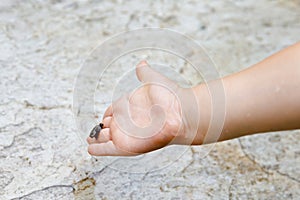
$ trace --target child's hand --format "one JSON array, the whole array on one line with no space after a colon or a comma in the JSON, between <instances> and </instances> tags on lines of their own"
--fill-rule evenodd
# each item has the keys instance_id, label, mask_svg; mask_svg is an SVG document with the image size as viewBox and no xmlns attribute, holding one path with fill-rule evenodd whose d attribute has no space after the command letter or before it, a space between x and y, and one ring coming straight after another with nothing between
<instances>
[{"instance_id":1,"label":"child's hand","mask_svg":"<svg viewBox=\"0 0 300 200\"><path fill-rule=\"evenodd\" d=\"M129 95L124 96L107 108L103 118L104 129L100 133L98 139L92 138L87 138L89 145L88 150L91 155L102 156L125 156L136 155L152 151L163 147L171 143L188 143L188 138L186 134L186 129L190 129L191 124L185 124L188 122L184 118L184 113L181 106L183 96L189 96L191 89L185 89L181 88L176 84L149 67L145 61L139 64L136 69L137 78L144 84Z\"/></svg>"},{"instance_id":2,"label":"child's hand","mask_svg":"<svg viewBox=\"0 0 300 200\"><path fill-rule=\"evenodd\" d=\"M300 97L299 81L300 71L300 42L286 49L243 71L209 83L211 87L206 84L201 84L193 88L184 89L150 68L146 62L140 63L136 70L138 79L144 84L135 91L113 103L106 111L103 119L104 127L97 140L88 137L89 153L93 155L119 155L124 156L141 154L161 148L169 144L200 144L226 140L256 133L285 130L299 129L300 107L299 101ZM223 106L224 99L214 99L217 106L213 109L212 98L211 94L219 94L220 89L214 85L220 81L223 85L226 98L225 109L226 113L225 118L213 115L213 110L218 112L219 106ZM221 129L219 134L219 125L222 125Z\"/></svg>"}]
</instances>

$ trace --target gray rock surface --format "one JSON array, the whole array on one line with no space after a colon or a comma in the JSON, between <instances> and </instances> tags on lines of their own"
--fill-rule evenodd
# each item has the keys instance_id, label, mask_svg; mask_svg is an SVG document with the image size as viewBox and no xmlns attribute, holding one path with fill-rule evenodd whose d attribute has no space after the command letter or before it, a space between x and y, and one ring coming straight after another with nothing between
<instances>
[{"instance_id":1,"label":"gray rock surface","mask_svg":"<svg viewBox=\"0 0 300 200\"><path fill-rule=\"evenodd\" d=\"M299 40L300 16L300 3L296 0L287 1L255 0L237 1L136 1L58 1L54 0L39 1L3 0L0 3L0 92L0 199L164 199L298 199L300 195L300 131L291 131L251 136L211 145L187 147L179 147L173 146L151 154L134 158L91 158L86 151L86 145L79 136L72 110L74 84L81 65L98 43L118 33L143 27L154 27L169 28L183 33L204 45L216 63L222 76L238 71ZM113 86L116 73L108 73L104 79L102 96L97 97L97 121L107 105L110 89L104 87ZM164 57L165 61L181 69L183 75L190 78L193 84L201 78L194 77L188 66L169 57ZM116 64L133 66L135 59L126 58Z\"/></svg>"}]
</instances>

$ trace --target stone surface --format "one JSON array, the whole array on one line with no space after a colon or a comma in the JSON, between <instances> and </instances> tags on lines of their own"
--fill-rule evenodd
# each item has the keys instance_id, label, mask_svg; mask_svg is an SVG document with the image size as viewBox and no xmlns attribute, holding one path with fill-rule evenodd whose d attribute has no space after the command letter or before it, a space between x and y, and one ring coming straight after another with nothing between
<instances>
[{"instance_id":1,"label":"stone surface","mask_svg":"<svg viewBox=\"0 0 300 200\"><path fill-rule=\"evenodd\" d=\"M143 27L154 27L169 28L183 33L197 41L207 48L209 54L217 64L219 73L223 76L238 71L299 40L300 16L300 5L298 0L287 1L255 0L239 1L130 1L40 1L2 0L0 4L0 69L0 199L169 199L297 199L300 195L300 151L299 147L300 131L292 131L251 136L212 145L188 147L179 147L173 146L151 154L134 158L92 158L87 154L85 145L78 133L72 110L74 84L82 63L97 44L118 33ZM97 114L95 122L102 114L115 81L116 73L122 74L127 68L121 68L126 64L131 66L148 52L143 52L135 58L130 57L122 59L104 76L101 95L97 99ZM179 60L173 60L171 56L161 56L160 60L173 65L194 83L202 77L194 76L189 67ZM151 58L158 58L161 54L153 54Z\"/></svg>"}]
</instances>

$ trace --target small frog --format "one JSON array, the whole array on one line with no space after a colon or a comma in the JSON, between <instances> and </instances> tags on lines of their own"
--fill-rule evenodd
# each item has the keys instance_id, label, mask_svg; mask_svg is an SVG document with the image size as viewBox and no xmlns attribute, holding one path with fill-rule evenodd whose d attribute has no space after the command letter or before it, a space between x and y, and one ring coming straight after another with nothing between
<instances>
[{"instance_id":1,"label":"small frog","mask_svg":"<svg viewBox=\"0 0 300 200\"><path fill-rule=\"evenodd\" d=\"M94 136L97 140L98 138L99 134L101 130L102 130L104 126L103 123L99 123L101 124L95 126L90 133L89 137L94 138Z\"/></svg>"}]
</instances>

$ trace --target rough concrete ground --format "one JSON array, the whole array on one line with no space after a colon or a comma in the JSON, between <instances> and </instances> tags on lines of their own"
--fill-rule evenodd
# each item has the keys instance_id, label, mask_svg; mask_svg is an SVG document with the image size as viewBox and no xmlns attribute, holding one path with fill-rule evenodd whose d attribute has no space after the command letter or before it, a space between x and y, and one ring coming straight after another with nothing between
<instances>
[{"instance_id":1,"label":"rough concrete ground","mask_svg":"<svg viewBox=\"0 0 300 200\"><path fill-rule=\"evenodd\" d=\"M91 159L86 152L86 148L78 136L72 109L73 89L76 77L82 63L96 44L119 32L144 27L159 27L173 29L185 34L200 42L206 47L218 65L218 70L222 76L238 71L299 40L300 20L300 3L296 0L287 1L255 0L239 1L101 1L34 1L2 0L0 4L0 92L0 199L166 199L297 199L300 195L300 131L292 131L251 136L220 143L214 146L209 154L203 158L210 146L195 146L187 148L183 156L171 165L157 171L146 173L130 173L121 171L122 167L110 162L122 164L122 159L113 160L108 158ZM145 168L145 163L129 161L135 165L124 166L127 170ZM166 163L173 159L173 154L161 154L161 159ZM151 166L158 168L164 164L154 159ZM182 152L184 147L172 148L173 153ZM100 106L99 117L103 114L104 105Z\"/></svg>"}]
</instances>

